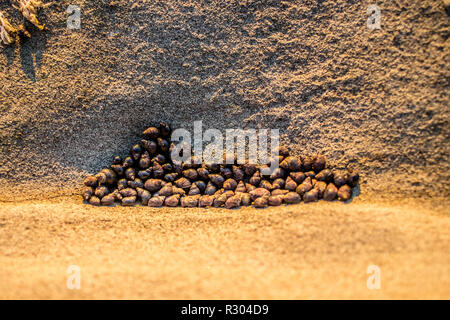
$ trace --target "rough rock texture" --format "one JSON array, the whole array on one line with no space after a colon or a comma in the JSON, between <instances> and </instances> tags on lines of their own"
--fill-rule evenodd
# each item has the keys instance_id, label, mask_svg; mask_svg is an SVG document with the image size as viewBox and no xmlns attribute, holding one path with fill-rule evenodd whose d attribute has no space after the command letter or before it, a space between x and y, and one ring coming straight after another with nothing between
<instances>
[{"instance_id":1,"label":"rough rock texture","mask_svg":"<svg viewBox=\"0 0 450 320\"><path fill-rule=\"evenodd\" d=\"M339 165L350 163L362 173L362 195L397 196L448 196L450 164L448 89L449 83L448 53L449 19L441 1L379 1L382 15L382 29L373 31L367 28L367 4L363 1L138 1L132 4L128 1L80 1L82 24L80 31L66 29L67 7L72 1L59 1L39 15L50 31L43 33L32 28L32 39L20 45L2 47L0 57L0 200L26 199L73 193L88 172L95 172L108 163L114 153L123 153L152 120L167 119L176 127L190 127L195 120L203 120L205 128L280 128L283 143L291 143L295 152L322 152ZM0 6L16 23L20 16L8 6L8 1L1 1Z\"/></svg>"},{"instance_id":2,"label":"rough rock texture","mask_svg":"<svg viewBox=\"0 0 450 320\"><path fill-rule=\"evenodd\" d=\"M359 1L240 1L140 1L131 5L126 1L82 1L82 27L80 31L69 31L65 25L67 1L62 1L45 10L43 20L51 31L45 34L34 30L32 39L20 46L4 48L0 57L2 92L0 96L1 114L1 200L42 197L42 186L50 193L66 193L77 186L85 174L101 168L114 153L124 152L123 146L129 145L140 131L154 119L168 119L176 126L190 126L194 120L203 120L206 127L220 128L247 127L281 128L283 142L294 143L294 152L321 152L340 163L351 163L363 173L366 191L405 193L420 195L448 194L449 151L448 100L449 71L444 57L448 49L449 20L441 3L436 1L405 1L380 3L382 14L382 30L372 31L366 27L366 4ZM386 188L386 180L397 184L395 188ZM14 18L15 11L7 10Z\"/></svg>"}]
</instances>

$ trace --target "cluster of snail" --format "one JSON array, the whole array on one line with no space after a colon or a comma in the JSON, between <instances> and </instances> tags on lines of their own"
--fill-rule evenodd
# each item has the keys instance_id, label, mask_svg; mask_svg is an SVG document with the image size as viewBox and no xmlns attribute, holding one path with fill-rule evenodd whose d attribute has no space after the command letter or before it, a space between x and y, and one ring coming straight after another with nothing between
<instances>
[{"instance_id":1,"label":"cluster of snail","mask_svg":"<svg viewBox=\"0 0 450 320\"><path fill-rule=\"evenodd\" d=\"M161 121L158 126L148 128L144 133L145 138L131 148L128 156L123 159L118 156L114 157L111 166L85 179L84 184L83 199L90 204L110 206L118 202L125 206L132 206L138 203L151 207L175 207L180 205L184 207L224 207L228 209L252 205L258 208L269 206L278 206L284 203L290 204L314 202L323 199L329 201L337 200L346 201L352 197L352 189L358 185L359 174L352 170L332 170L328 168L325 157L321 155L296 157L289 154L289 150L281 146L278 151L279 167L272 171L270 175L264 175L262 168L268 165L238 164L236 160L230 164L202 163L193 158L180 164L172 162L170 155L175 145L170 141L171 129L167 123Z\"/></svg>"}]
</instances>

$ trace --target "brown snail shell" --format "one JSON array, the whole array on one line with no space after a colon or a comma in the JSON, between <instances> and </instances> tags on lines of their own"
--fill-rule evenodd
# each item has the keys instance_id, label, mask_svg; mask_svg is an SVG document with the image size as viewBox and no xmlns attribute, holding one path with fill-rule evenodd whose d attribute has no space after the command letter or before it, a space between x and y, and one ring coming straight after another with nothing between
<instances>
[{"instance_id":1,"label":"brown snail shell","mask_svg":"<svg viewBox=\"0 0 450 320\"><path fill-rule=\"evenodd\" d=\"M165 153L169 151L169 142L165 139L161 138L157 138L157 144L161 151Z\"/></svg>"},{"instance_id":2,"label":"brown snail shell","mask_svg":"<svg viewBox=\"0 0 450 320\"><path fill-rule=\"evenodd\" d=\"M296 192L301 196L302 196L307 192L311 190L313 186L312 187L312 182L310 177L308 177L296 188Z\"/></svg>"},{"instance_id":3,"label":"brown snail shell","mask_svg":"<svg viewBox=\"0 0 450 320\"><path fill-rule=\"evenodd\" d=\"M159 124L158 129L159 127L159 131L161 135L161 136L165 137L169 137L171 133L171 129L168 123L161 121Z\"/></svg>"},{"instance_id":4,"label":"brown snail shell","mask_svg":"<svg viewBox=\"0 0 450 320\"><path fill-rule=\"evenodd\" d=\"M124 189L128 187L128 181L125 179L121 179L118 181L117 188L118 186L118 190L120 190Z\"/></svg>"},{"instance_id":5,"label":"brown snail shell","mask_svg":"<svg viewBox=\"0 0 450 320\"><path fill-rule=\"evenodd\" d=\"M176 173L169 173L164 176L164 180L170 182L174 182L178 176L178 174Z\"/></svg>"},{"instance_id":6,"label":"brown snail shell","mask_svg":"<svg viewBox=\"0 0 450 320\"><path fill-rule=\"evenodd\" d=\"M89 200L94 193L94 189L93 188L89 186L90 187L85 187L83 190L83 198L85 201L89 201Z\"/></svg>"},{"instance_id":7,"label":"brown snail shell","mask_svg":"<svg viewBox=\"0 0 450 320\"><path fill-rule=\"evenodd\" d=\"M150 198L151 200L152 196L150 192L144 189L140 188L139 187L140 192L138 192L138 195L141 200L141 201L143 205L147 205Z\"/></svg>"},{"instance_id":8,"label":"brown snail shell","mask_svg":"<svg viewBox=\"0 0 450 320\"><path fill-rule=\"evenodd\" d=\"M289 190L285 189L274 189L271 193L272 196L285 195L290 192Z\"/></svg>"},{"instance_id":9,"label":"brown snail shell","mask_svg":"<svg viewBox=\"0 0 450 320\"><path fill-rule=\"evenodd\" d=\"M186 194L185 190L181 188L179 188L175 186L173 186L172 191L174 195L177 194L182 196Z\"/></svg>"},{"instance_id":10,"label":"brown snail shell","mask_svg":"<svg viewBox=\"0 0 450 320\"><path fill-rule=\"evenodd\" d=\"M295 171L300 171L302 167L302 163L301 160L296 157L292 156L288 156L280 163L280 167L286 170Z\"/></svg>"},{"instance_id":11,"label":"brown snail shell","mask_svg":"<svg viewBox=\"0 0 450 320\"><path fill-rule=\"evenodd\" d=\"M132 206L136 204L136 196L132 196L128 197L124 197L122 200L122 205L125 206Z\"/></svg>"},{"instance_id":12,"label":"brown snail shell","mask_svg":"<svg viewBox=\"0 0 450 320\"><path fill-rule=\"evenodd\" d=\"M315 175L315 178L320 181L329 182L333 181L333 175L332 171L328 169L324 169Z\"/></svg>"},{"instance_id":13,"label":"brown snail shell","mask_svg":"<svg viewBox=\"0 0 450 320\"><path fill-rule=\"evenodd\" d=\"M151 192L155 192L159 190L160 189L162 184L162 180L158 179L149 179L145 182L144 187L144 188Z\"/></svg>"},{"instance_id":14,"label":"brown snail shell","mask_svg":"<svg viewBox=\"0 0 450 320\"><path fill-rule=\"evenodd\" d=\"M208 183L205 190L205 194L208 195L214 195L216 193L217 189L213 183L212 182L208 182Z\"/></svg>"},{"instance_id":15,"label":"brown snail shell","mask_svg":"<svg viewBox=\"0 0 450 320\"><path fill-rule=\"evenodd\" d=\"M115 200L115 198L114 194L109 194L105 196L101 199L101 204L107 206L114 204Z\"/></svg>"},{"instance_id":16,"label":"brown snail shell","mask_svg":"<svg viewBox=\"0 0 450 320\"><path fill-rule=\"evenodd\" d=\"M316 189L311 189L311 190L307 192L303 195L303 199L305 203L318 201L319 195L319 191Z\"/></svg>"},{"instance_id":17,"label":"brown snail shell","mask_svg":"<svg viewBox=\"0 0 450 320\"><path fill-rule=\"evenodd\" d=\"M153 163L153 169L152 167L153 173L153 177L157 179L162 179L164 176L165 175L164 170L160 164L156 162Z\"/></svg>"},{"instance_id":18,"label":"brown snail shell","mask_svg":"<svg viewBox=\"0 0 450 320\"><path fill-rule=\"evenodd\" d=\"M99 206L101 204L101 200L96 196L91 196L90 200L89 198L89 203L92 205Z\"/></svg>"},{"instance_id":19,"label":"brown snail shell","mask_svg":"<svg viewBox=\"0 0 450 320\"><path fill-rule=\"evenodd\" d=\"M172 195L173 193L173 187L172 183L169 183L167 184L158 191L159 195L162 196L167 197Z\"/></svg>"},{"instance_id":20,"label":"brown snail shell","mask_svg":"<svg viewBox=\"0 0 450 320\"><path fill-rule=\"evenodd\" d=\"M213 202L213 206L215 207L219 207L223 206L228 198L227 197L225 194L222 194L216 197L215 198Z\"/></svg>"},{"instance_id":21,"label":"brown snail shell","mask_svg":"<svg viewBox=\"0 0 450 320\"><path fill-rule=\"evenodd\" d=\"M235 195L228 198L225 203L225 207L228 209L235 208L239 207L241 203L241 199L240 195Z\"/></svg>"},{"instance_id":22,"label":"brown snail shell","mask_svg":"<svg viewBox=\"0 0 450 320\"><path fill-rule=\"evenodd\" d=\"M326 167L326 160L325 156L321 155L316 155L313 160L312 167L313 171L317 172L316 173L321 171L325 169Z\"/></svg>"},{"instance_id":23,"label":"brown snail shell","mask_svg":"<svg viewBox=\"0 0 450 320\"><path fill-rule=\"evenodd\" d=\"M200 180L196 181L192 183L195 184L197 186L201 193L203 193L205 191L206 187L206 183L204 181Z\"/></svg>"},{"instance_id":24,"label":"brown snail shell","mask_svg":"<svg viewBox=\"0 0 450 320\"><path fill-rule=\"evenodd\" d=\"M297 184L290 176L288 177L287 178L284 186L285 188L286 189L291 191L295 191L296 187L297 189Z\"/></svg>"},{"instance_id":25,"label":"brown snail shell","mask_svg":"<svg viewBox=\"0 0 450 320\"><path fill-rule=\"evenodd\" d=\"M273 190L274 188L272 184L268 181L266 180L262 180L260 183L259 187L262 188L264 188L268 190Z\"/></svg>"},{"instance_id":26,"label":"brown snail shell","mask_svg":"<svg viewBox=\"0 0 450 320\"><path fill-rule=\"evenodd\" d=\"M348 173L347 180L347 184L351 187L356 187L358 183L359 179L359 174L355 171L349 171Z\"/></svg>"},{"instance_id":27,"label":"brown snail shell","mask_svg":"<svg viewBox=\"0 0 450 320\"><path fill-rule=\"evenodd\" d=\"M246 188L246 187L243 181L239 181L235 190L236 193L240 192L241 193L245 193L247 191Z\"/></svg>"},{"instance_id":28,"label":"brown snail shell","mask_svg":"<svg viewBox=\"0 0 450 320\"><path fill-rule=\"evenodd\" d=\"M261 182L261 176L258 170L257 172L255 172L251 178L250 177L249 183L253 185L254 186L259 186Z\"/></svg>"},{"instance_id":29,"label":"brown snail shell","mask_svg":"<svg viewBox=\"0 0 450 320\"><path fill-rule=\"evenodd\" d=\"M150 139L155 139L159 136L160 132L159 132L158 128L154 127L149 127L142 133Z\"/></svg>"},{"instance_id":30,"label":"brown snail shell","mask_svg":"<svg viewBox=\"0 0 450 320\"><path fill-rule=\"evenodd\" d=\"M237 186L237 182L233 179L230 178L226 180L223 184L223 188L227 190L235 190Z\"/></svg>"},{"instance_id":31,"label":"brown snail shell","mask_svg":"<svg viewBox=\"0 0 450 320\"><path fill-rule=\"evenodd\" d=\"M188 169L183 171L183 176L191 180L196 180L198 178L198 174L197 170L193 169Z\"/></svg>"},{"instance_id":32,"label":"brown snail shell","mask_svg":"<svg viewBox=\"0 0 450 320\"><path fill-rule=\"evenodd\" d=\"M146 204L150 207L161 207L163 205L166 198L163 196L154 196L148 200L148 204Z\"/></svg>"},{"instance_id":33,"label":"brown snail shell","mask_svg":"<svg viewBox=\"0 0 450 320\"><path fill-rule=\"evenodd\" d=\"M335 199L336 199L338 191L337 187L332 183L330 183L328 184L323 196L324 200L328 201L332 201Z\"/></svg>"},{"instance_id":34,"label":"brown snail shell","mask_svg":"<svg viewBox=\"0 0 450 320\"><path fill-rule=\"evenodd\" d=\"M318 190L318 197L319 199L322 198L327 187L327 183L323 181L317 181L314 185L314 189Z\"/></svg>"},{"instance_id":35,"label":"brown snail shell","mask_svg":"<svg viewBox=\"0 0 450 320\"><path fill-rule=\"evenodd\" d=\"M268 205L273 206L280 206L282 204L283 200L283 196L279 195L277 196L272 196L268 197Z\"/></svg>"},{"instance_id":36,"label":"brown snail shell","mask_svg":"<svg viewBox=\"0 0 450 320\"><path fill-rule=\"evenodd\" d=\"M273 181L272 185L274 189L283 189L285 186L285 182L282 178L278 178Z\"/></svg>"},{"instance_id":37,"label":"brown snail shell","mask_svg":"<svg viewBox=\"0 0 450 320\"><path fill-rule=\"evenodd\" d=\"M348 175L346 172L340 171L336 171L338 172L334 172L334 181L333 181L335 186L339 188L345 184L347 184L346 183L348 179Z\"/></svg>"},{"instance_id":38,"label":"brown snail shell","mask_svg":"<svg viewBox=\"0 0 450 320\"><path fill-rule=\"evenodd\" d=\"M166 206L170 207L174 207L178 206L180 197L180 194L175 194L166 198L165 197L165 202L164 202Z\"/></svg>"},{"instance_id":39,"label":"brown snail shell","mask_svg":"<svg viewBox=\"0 0 450 320\"><path fill-rule=\"evenodd\" d=\"M140 159L139 160L139 165L141 169L146 169L150 167L151 163L151 161L149 153L146 150L142 155Z\"/></svg>"},{"instance_id":40,"label":"brown snail shell","mask_svg":"<svg viewBox=\"0 0 450 320\"><path fill-rule=\"evenodd\" d=\"M94 193L96 197L100 198L100 199L107 195L108 193L109 195L109 191L107 187L105 186L100 186L96 188Z\"/></svg>"},{"instance_id":41,"label":"brown snail shell","mask_svg":"<svg viewBox=\"0 0 450 320\"><path fill-rule=\"evenodd\" d=\"M188 195L189 196L200 195L201 193L200 189L194 184L192 184L189 190Z\"/></svg>"},{"instance_id":42,"label":"brown snail shell","mask_svg":"<svg viewBox=\"0 0 450 320\"><path fill-rule=\"evenodd\" d=\"M249 193L244 193L242 194L241 195L241 204L244 206L249 206L251 203L252 202L251 197Z\"/></svg>"},{"instance_id":43,"label":"brown snail shell","mask_svg":"<svg viewBox=\"0 0 450 320\"><path fill-rule=\"evenodd\" d=\"M131 188L125 188L127 189L123 189L118 192L123 196L121 197L136 197L137 195L137 191Z\"/></svg>"},{"instance_id":44,"label":"brown snail shell","mask_svg":"<svg viewBox=\"0 0 450 320\"><path fill-rule=\"evenodd\" d=\"M174 182L176 186L185 190L187 190L191 187L191 183L187 178L181 177L183 178L180 178Z\"/></svg>"},{"instance_id":45,"label":"brown snail shell","mask_svg":"<svg viewBox=\"0 0 450 320\"><path fill-rule=\"evenodd\" d=\"M270 191L264 188L257 188L253 190L249 192L249 193L251 197L252 201L254 201L259 198L261 197L268 196L266 197L270 196Z\"/></svg>"},{"instance_id":46,"label":"brown snail shell","mask_svg":"<svg viewBox=\"0 0 450 320\"><path fill-rule=\"evenodd\" d=\"M131 156L135 162L136 161L139 160L140 157L143 150L140 144L136 144L131 147L130 152Z\"/></svg>"},{"instance_id":47,"label":"brown snail shell","mask_svg":"<svg viewBox=\"0 0 450 320\"><path fill-rule=\"evenodd\" d=\"M233 178L237 181L239 181L243 180L245 175L243 170L237 166L233 165L232 168Z\"/></svg>"},{"instance_id":48,"label":"brown snail shell","mask_svg":"<svg viewBox=\"0 0 450 320\"><path fill-rule=\"evenodd\" d=\"M210 195L202 195L199 199L199 207L208 207L212 206L214 199L214 197Z\"/></svg>"},{"instance_id":49,"label":"brown snail shell","mask_svg":"<svg viewBox=\"0 0 450 320\"><path fill-rule=\"evenodd\" d=\"M303 170L306 171L311 171L312 169L313 164L314 160L313 158L307 156L303 156L302 158L302 162Z\"/></svg>"},{"instance_id":50,"label":"brown snail shell","mask_svg":"<svg viewBox=\"0 0 450 320\"><path fill-rule=\"evenodd\" d=\"M209 178L209 172L206 168L202 167L200 168L198 168L197 171L198 177L203 180L208 180Z\"/></svg>"},{"instance_id":51,"label":"brown snail shell","mask_svg":"<svg viewBox=\"0 0 450 320\"><path fill-rule=\"evenodd\" d=\"M245 183L246 191L249 192L257 188L257 187L249 183Z\"/></svg>"},{"instance_id":52,"label":"brown snail shell","mask_svg":"<svg viewBox=\"0 0 450 320\"><path fill-rule=\"evenodd\" d=\"M197 207L198 205L198 201L200 197L200 195L194 195L192 196L186 196L181 198L181 202L180 202L182 207Z\"/></svg>"},{"instance_id":53,"label":"brown snail shell","mask_svg":"<svg viewBox=\"0 0 450 320\"><path fill-rule=\"evenodd\" d=\"M216 186L220 188L222 187L225 180L221 175L217 174L210 174L209 177L210 181L216 185Z\"/></svg>"},{"instance_id":54,"label":"brown snail shell","mask_svg":"<svg viewBox=\"0 0 450 320\"><path fill-rule=\"evenodd\" d=\"M252 164L246 163L242 165L242 169L243 169L246 176L253 176L257 170L257 168L256 164Z\"/></svg>"},{"instance_id":55,"label":"brown snail shell","mask_svg":"<svg viewBox=\"0 0 450 320\"><path fill-rule=\"evenodd\" d=\"M299 171L297 172L292 172L288 175L294 180L295 183L300 184L306 179L306 176L303 172Z\"/></svg>"},{"instance_id":56,"label":"brown snail shell","mask_svg":"<svg viewBox=\"0 0 450 320\"><path fill-rule=\"evenodd\" d=\"M352 191L350 187L351 186L346 185L342 185L338 190L338 200L342 201L346 201L350 199L352 195Z\"/></svg>"},{"instance_id":57,"label":"brown snail shell","mask_svg":"<svg viewBox=\"0 0 450 320\"><path fill-rule=\"evenodd\" d=\"M125 177L129 180L134 180L136 177L136 173L134 168L127 168L125 171Z\"/></svg>"},{"instance_id":58,"label":"brown snail shell","mask_svg":"<svg viewBox=\"0 0 450 320\"><path fill-rule=\"evenodd\" d=\"M138 176L141 180L145 180L149 178L150 178L152 172L152 168L147 168L149 169L137 171L139 172L137 174Z\"/></svg>"},{"instance_id":59,"label":"brown snail shell","mask_svg":"<svg viewBox=\"0 0 450 320\"><path fill-rule=\"evenodd\" d=\"M264 208L268 206L268 196L258 197L254 202L254 207L257 208Z\"/></svg>"},{"instance_id":60,"label":"brown snail shell","mask_svg":"<svg viewBox=\"0 0 450 320\"><path fill-rule=\"evenodd\" d=\"M233 177L233 173L231 169L226 167L224 167L220 169L220 173L226 181L226 179L229 179Z\"/></svg>"},{"instance_id":61,"label":"brown snail shell","mask_svg":"<svg viewBox=\"0 0 450 320\"><path fill-rule=\"evenodd\" d=\"M300 195L296 192L290 192L286 194L283 197L284 202L288 204L295 204L300 203L301 199Z\"/></svg>"}]
</instances>

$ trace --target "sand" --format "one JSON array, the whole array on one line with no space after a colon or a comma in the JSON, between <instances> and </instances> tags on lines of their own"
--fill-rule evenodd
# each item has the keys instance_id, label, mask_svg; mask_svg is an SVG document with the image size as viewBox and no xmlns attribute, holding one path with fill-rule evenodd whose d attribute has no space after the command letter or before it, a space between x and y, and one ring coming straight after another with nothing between
<instances>
[{"instance_id":1,"label":"sand","mask_svg":"<svg viewBox=\"0 0 450 320\"><path fill-rule=\"evenodd\" d=\"M368 2L360 1L135 1L76 1L81 9L81 30L69 30L66 26L68 0L62 0L45 9L39 16L49 29L46 33L30 28L32 39L0 50L0 298L14 298L449 298L448 211L450 156L449 63L449 18L442 1L420 0L378 1L383 16L380 31L366 28ZM300 205L262 211L249 208L237 211L130 208L93 208L82 204L78 195L83 178L107 165L115 154L124 155L146 127L159 120L167 120L175 127L191 129L194 121L202 120L204 128L278 128L283 142L296 154L324 153L335 168L350 165L361 173L361 185L352 203ZM66 268L70 264L79 264L83 271L83 289L76 292L65 289ZM365 286L367 264L381 265L383 289L372 291ZM21 21L19 14L11 8L8 1L0 1L0 8L15 24Z\"/></svg>"},{"instance_id":2,"label":"sand","mask_svg":"<svg viewBox=\"0 0 450 320\"><path fill-rule=\"evenodd\" d=\"M330 203L305 204L260 210L249 208L238 210L212 209L153 209L145 207L126 208L122 207L100 208L81 205L78 198L47 201L33 201L19 205L8 204L0 208L0 298L127 299L343 299L450 299L450 281L448 276L450 269L450 216L447 208L439 215L428 207L440 204L431 202L426 206L398 204ZM79 266L81 271L81 290L69 290L66 285L68 275L67 270L70 265ZM381 289L367 289L368 265L379 266L381 274Z\"/></svg>"}]
</instances>

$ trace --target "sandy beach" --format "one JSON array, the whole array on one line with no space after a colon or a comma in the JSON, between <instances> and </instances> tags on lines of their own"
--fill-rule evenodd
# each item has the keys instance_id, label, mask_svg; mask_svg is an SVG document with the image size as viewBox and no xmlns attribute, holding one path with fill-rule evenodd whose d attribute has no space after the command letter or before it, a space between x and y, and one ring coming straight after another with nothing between
<instances>
[{"instance_id":1,"label":"sandy beach","mask_svg":"<svg viewBox=\"0 0 450 320\"><path fill-rule=\"evenodd\" d=\"M81 29L73 30L67 27L69 0L61 0L37 14L48 30L43 32L26 23L32 38L0 47L0 299L333 299L450 299L450 217L449 213L450 131L449 85L450 19L442 1L420 0L378 1L382 19L380 29L368 29L368 3L360 1L255 1L251 0L229 1L131 1L77 0L81 15ZM153 209L146 207L93 207L82 203L80 194L83 178L109 165L114 155L125 156L145 128L163 119L176 128L192 129L194 121L202 121L205 129L252 128L279 128L282 142L294 154L325 154L333 168L353 167L361 176L357 193L350 203L321 202L264 209ZM67 289L67 268L73 264L81 269L81 290ZM371 290L367 286L367 267L376 264L381 270L381 289ZM15 26L22 22L21 14L6 1L0 1L0 9Z\"/></svg>"}]
</instances>

